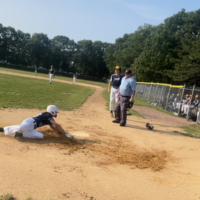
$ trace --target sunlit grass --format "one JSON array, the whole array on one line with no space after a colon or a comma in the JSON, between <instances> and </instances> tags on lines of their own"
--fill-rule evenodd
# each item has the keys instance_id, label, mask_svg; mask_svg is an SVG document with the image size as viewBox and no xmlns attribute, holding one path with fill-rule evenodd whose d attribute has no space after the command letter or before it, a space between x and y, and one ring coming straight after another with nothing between
<instances>
[{"instance_id":1,"label":"sunlit grass","mask_svg":"<svg viewBox=\"0 0 200 200\"><path fill-rule=\"evenodd\" d=\"M53 84L49 84L48 80L42 80L30 78L16 76L10 75L0 74L0 108L30 108L45 109L49 105L54 104L58 106L62 110L72 110L81 106L89 96L93 93L94 89L68 84L56 82L53 82Z\"/></svg>"}]
</instances>

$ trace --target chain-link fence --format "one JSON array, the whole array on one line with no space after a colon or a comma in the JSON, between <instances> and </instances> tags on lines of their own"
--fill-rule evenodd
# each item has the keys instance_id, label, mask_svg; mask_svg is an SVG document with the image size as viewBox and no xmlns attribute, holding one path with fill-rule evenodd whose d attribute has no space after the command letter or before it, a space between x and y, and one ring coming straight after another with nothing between
<instances>
[{"instance_id":1,"label":"chain-link fence","mask_svg":"<svg viewBox=\"0 0 200 200\"><path fill-rule=\"evenodd\" d=\"M139 82L137 85L136 92L136 96L151 104L162 108L177 115L185 117L188 119L190 118L191 119L196 120L197 118L199 107L200 88L193 86L195 87L178 86L166 84L153 83L149 83Z\"/></svg>"}]
</instances>

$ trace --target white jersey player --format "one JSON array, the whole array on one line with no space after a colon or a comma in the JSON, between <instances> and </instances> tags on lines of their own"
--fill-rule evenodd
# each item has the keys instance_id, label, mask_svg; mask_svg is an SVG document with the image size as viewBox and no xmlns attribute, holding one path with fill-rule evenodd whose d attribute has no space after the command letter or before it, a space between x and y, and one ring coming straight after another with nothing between
<instances>
[{"instance_id":1,"label":"white jersey player","mask_svg":"<svg viewBox=\"0 0 200 200\"><path fill-rule=\"evenodd\" d=\"M36 116L35 117L24 120L21 125L17 125L4 127L4 131L5 135L15 134L15 137L25 138L34 139L42 139L44 138L43 134L35 130L36 129L43 126L48 125L55 131L61 133L67 137L71 139L74 139L74 137L65 132L61 126L57 123L55 121L53 118L57 117L57 113L59 113L57 106L53 105L49 105L47 108L47 112L45 112L41 113Z\"/></svg>"},{"instance_id":2,"label":"white jersey player","mask_svg":"<svg viewBox=\"0 0 200 200\"><path fill-rule=\"evenodd\" d=\"M50 85L52 82L53 77L54 79L55 73L55 68L54 70L53 65L51 65L51 67L49 71Z\"/></svg>"},{"instance_id":3,"label":"white jersey player","mask_svg":"<svg viewBox=\"0 0 200 200\"><path fill-rule=\"evenodd\" d=\"M114 105L114 103L117 103L118 97L119 88L121 84L121 81L123 77L121 74L121 70L120 66L116 66L115 70L115 74L112 75L110 79L110 82L108 87L108 91L110 94L110 112L112 117L113 117Z\"/></svg>"},{"instance_id":4,"label":"white jersey player","mask_svg":"<svg viewBox=\"0 0 200 200\"><path fill-rule=\"evenodd\" d=\"M73 77L73 84L75 84L76 83L77 75L78 74L74 74Z\"/></svg>"}]
</instances>

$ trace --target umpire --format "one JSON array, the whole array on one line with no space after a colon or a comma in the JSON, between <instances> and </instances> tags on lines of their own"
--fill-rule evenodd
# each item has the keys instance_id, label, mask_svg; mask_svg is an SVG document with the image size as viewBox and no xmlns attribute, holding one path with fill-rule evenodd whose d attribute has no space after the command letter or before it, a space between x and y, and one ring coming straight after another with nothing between
<instances>
[{"instance_id":1,"label":"umpire","mask_svg":"<svg viewBox=\"0 0 200 200\"><path fill-rule=\"evenodd\" d=\"M120 123L120 126L124 126L126 125L127 113L127 105L129 101L132 102L133 102L135 94L136 86L136 82L134 78L132 76L132 71L128 69L128 70L125 71L125 77L122 78L122 81L120 86L118 96L119 94L119 99L116 105L115 112L115 117L116 119L112 122L115 123Z\"/></svg>"}]
</instances>

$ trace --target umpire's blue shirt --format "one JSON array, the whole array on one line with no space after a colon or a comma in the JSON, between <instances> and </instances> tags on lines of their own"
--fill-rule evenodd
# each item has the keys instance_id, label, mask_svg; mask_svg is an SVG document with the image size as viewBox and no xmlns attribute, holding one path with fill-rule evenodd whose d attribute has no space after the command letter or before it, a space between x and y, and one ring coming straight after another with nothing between
<instances>
[{"instance_id":1,"label":"umpire's blue shirt","mask_svg":"<svg viewBox=\"0 0 200 200\"><path fill-rule=\"evenodd\" d=\"M136 88L136 83L135 79L131 76L130 78L123 77L121 82L120 89L120 94L123 96L131 96L134 90L135 92Z\"/></svg>"}]
</instances>

